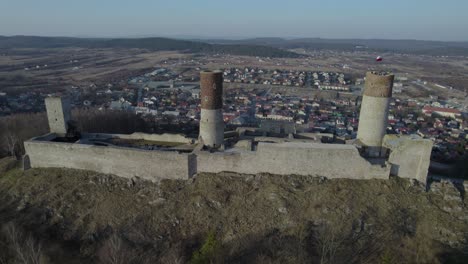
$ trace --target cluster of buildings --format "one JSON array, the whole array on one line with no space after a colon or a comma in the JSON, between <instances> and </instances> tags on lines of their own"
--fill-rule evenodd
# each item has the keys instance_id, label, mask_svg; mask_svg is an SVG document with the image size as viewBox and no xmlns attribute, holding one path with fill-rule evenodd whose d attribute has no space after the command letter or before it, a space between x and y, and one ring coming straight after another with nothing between
<instances>
[{"instance_id":1,"label":"cluster of buildings","mask_svg":"<svg viewBox=\"0 0 468 264\"><path fill-rule=\"evenodd\" d=\"M255 67L247 67L243 68L229 68L223 70L224 82L231 83L244 83L255 84L276 85L303 87L305 86L310 87L314 86L324 90L336 90L349 91L350 88L346 85L350 83L350 81L345 79L345 75L343 73L329 72L312 72L293 70L281 70L277 69L273 70L267 69L262 69Z\"/></svg>"},{"instance_id":2,"label":"cluster of buildings","mask_svg":"<svg viewBox=\"0 0 468 264\"><path fill-rule=\"evenodd\" d=\"M0 92L0 116L4 116L16 113L27 112L36 112L43 111L44 107L43 100L48 95L38 92L27 91L19 94L20 95L14 94L9 94L5 92Z\"/></svg>"},{"instance_id":3,"label":"cluster of buildings","mask_svg":"<svg viewBox=\"0 0 468 264\"><path fill-rule=\"evenodd\" d=\"M222 119L225 124L234 127L261 127L265 131L286 132L323 133L330 134L342 141L356 139L359 123L359 116L362 100L360 96L345 93L337 98L321 98L314 95L306 96L287 96L269 91L246 89L225 89ZM84 88L74 86L67 90L67 94L53 94L59 96L66 96L71 99L74 106L92 107L122 111L130 111L143 116L149 122L169 122L173 124L200 121L201 115L200 82L186 82L184 76L164 68L159 68L141 76L130 78L124 86L109 84L99 87L93 84ZM466 115L446 102L433 98L422 100L390 98L389 102L388 121L385 132L391 134L406 135L417 134L434 142L433 161L450 162L459 158L466 152L468 137L468 123ZM343 74L337 73L266 70L246 67L242 69L234 68L222 70L223 81L235 80L248 81L252 79L270 82L291 76L291 80L305 80L309 77L311 82L319 87L332 86L343 87L347 81ZM0 93L0 116L18 112L35 112L44 111L43 100L52 94L25 92L17 96ZM364 80L358 80L359 84L363 84ZM404 81L397 78L398 82Z\"/></svg>"},{"instance_id":4,"label":"cluster of buildings","mask_svg":"<svg viewBox=\"0 0 468 264\"><path fill-rule=\"evenodd\" d=\"M468 122L466 116L463 116L463 113L457 109L437 106L426 105L422 109L423 116L418 118L419 122L418 127L417 134L425 138L431 139L434 143L434 146L432 154L432 160L444 163L451 163L454 161L459 159L468 152ZM437 102L432 105L440 105Z\"/></svg>"},{"instance_id":5,"label":"cluster of buildings","mask_svg":"<svg viewBox=\"0 0 468 264\"><path fill-rule=\"evenodd\" d=\"M301 71L289 71L273 70L254 68L244 67L246 68L236 68L224 69L223 76L224 74L224 82L233 83L242 83L261 84L272 85L295 86L299 86L301 87L306 85L307 72Z\"/></svg>"}]
</instances>

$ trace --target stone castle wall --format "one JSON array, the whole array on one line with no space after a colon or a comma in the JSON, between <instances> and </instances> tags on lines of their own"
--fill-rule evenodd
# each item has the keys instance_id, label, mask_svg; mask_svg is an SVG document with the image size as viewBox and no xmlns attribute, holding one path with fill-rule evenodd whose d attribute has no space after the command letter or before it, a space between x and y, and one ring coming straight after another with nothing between
<instances>
[{"instance_id":1,"label":"stone castle wall","mask_svg":"<svg viewBox=\"0 0 468 264\"><path fill-rule=\"evenodd\" d=\"M42 167L48 167L69 168L86 170L90 170L107 174L112 174L127 178L131 178L135 176L154 181L161 178L172 179L187 179L195 173L189 169L189 165L195 157L193 154L162 151L150 151L137 149L118 147L110 147L68 143L41 141L26 141L25 146L26 152L30 160L31 167L35 168Z\"/></svg>"},{"instance_id":2,"label":"stone castle wall","mask_svg":"<svg viewBox=\"0 0 468 264\"><path fill-rule=\"evenodd\" d=\"M204 172L211 172L215 173L227 171L248 174L266 173L287 175L322 176L329 178L367 179L376 178L387 179L391 168L371 164L360 156L356 148L349 145L339 145L289 142L285 143L259 143L256 151L237 149L231 151L210 153L202 151L194 153L180 153L172 151L150 151L128 148L109 146L100 146L44 141L37 141L43 138L25 142L26 153L29 157L32 167L58 167L89 170L116 175L128 178L136 176L150 180L163 179L187 179L197 173Z\"/></svg>"},{"instance_id":3,"label":"stone castle wall","mask_svg":"<svg viewBox=\"0 0 468 264\"><path fill-rule=\"evenodd\" d=\"M391 152L387 163L382 161L371 163L360 155L357 148L352 145L310 143L298 142L268 143L259 142L254 152L248 147L238 147L221 152L196 151L192 153L179 153L175 151L151 151L129 148L110 146L99 146L46 141L51 139L52 135L47 135L25 142L26 152L30 159L31 167L58 167L88 170L117 175L123 177L130 178L136 176L149 180L155 181L159 179L188 179L197 173L207 172L211 173L230 172L245 174L252 174L265 173L285 175L322 176L328 178L367 179L387 179L391 174L399 177L416 179L423 183L426 182L427 173L432 142L421 139L409 139L405 137L392 138L386 136L385 145Z\"/></svg>"},{"instance_id":4,"label":"stone castle wall","mask_svg":"<svg viewBox=\"0 0 468 264\"><path fill-rule=\"evenodd\" d=\"M287 142L285 143L259 143L256 151L244 151L212 153L201 152L197 154L197 164L199 172L206 172L217 173L226 171L249 174L265 173L285 175L323 176L329 178L368 179L377 178L388 179L390 168L377 165L373 165L360 156L357 149L353 146L349 145L325 144L307 143Z\"/></svg>"},{"instance_id":5,"label":"stone castle wall","mask_svg":"<svg viewBox=\"0 0 468 264\"><path fill-rule=\"evenodd\" d=\"M433 144L432 140L423 139L417 136L386 135L383 141L383 146L391 151L388 160L392 164L391 173L392 175L396 175L403 178L413 178L425 184L428 173L430 164L430 160Z\"/></svg>"}]
</instances>

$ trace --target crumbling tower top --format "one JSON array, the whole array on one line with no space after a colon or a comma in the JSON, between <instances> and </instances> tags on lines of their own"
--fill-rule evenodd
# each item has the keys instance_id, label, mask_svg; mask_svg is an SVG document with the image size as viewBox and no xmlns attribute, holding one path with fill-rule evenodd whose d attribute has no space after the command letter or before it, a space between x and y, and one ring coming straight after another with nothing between
<instances>
[{"instance_id":1,"label":"crumbling tower top","mask_svg":"<svg viewBox=\"0 0 468 264\"><path fill-rule=\"evenodd\" d=\"M367 96L378 97L392 97L392 92L394 77L395 76L386 72L381 72L371 71L366 73L366 78L364 90L363 95Z\"/></svg>"},{"instance_id":2,"label":"crumbling tower top","mask_svg":"<svg viewBox=\"0 0 468 264\"><path fill-rule=\"evenodd\" d=\"M365 147L365 154L366 156L375 158L384 156L385 152L382 148L383 137L385 136L388 122L388 116L390 101L392 94L394 75L384 72L371 71L366 73L365 87L363 94L363 98L361 106L357 138Z\"/></svg>"},{"instance_id":3,"label":"crumbling tower top","mask_svg":"<svg viewBox=\"0 0 468 264\"><path fill-rule=\"evenodd\" d=\"M223 92L223 75L222 71L217 70L215 71L201 71L200 74L201 96L202 101L201 102L201 108L211 110L217 109L221 109L223 104L222 98Z\"/></svg>"}]
</instances>

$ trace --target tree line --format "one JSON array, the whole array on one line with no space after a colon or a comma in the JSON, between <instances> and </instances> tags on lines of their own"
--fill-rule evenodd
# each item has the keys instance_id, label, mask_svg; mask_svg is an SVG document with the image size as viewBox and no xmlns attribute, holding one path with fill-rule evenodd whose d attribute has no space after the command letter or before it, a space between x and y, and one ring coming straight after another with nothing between
<instances>
[{"instance_id":1,"label":"tree line","mask_svg":"<svg viewBox=\"0 0 468 264\"><path fill-rule=\"evenodd\" d=\"M20 113L4 117L0 117L0 158L8 156L15 156L19 158L25 153L24 146L24 141L34 137L48 133L49 129L46 113L42 112L40 113ZM74 109L72 113L73 120L75 120L79 131L94 133L119 133L126 134L136 132L144 132L148 129L146 123L141 117L137 116L133 113L121 111L99 111L95 109Z\"/></svg>"},{"instance_id":2,"label":"tree line","mask_svg":"<svg viewBox=\"0 0 468 264\"><path fill-rule=\"evenodd\" d=\"M93 38L48 37L24 36L0 37L0 49L27 48L59 48L72 47L95 48L136 48L157 51L167 50L174 51L188 51L194 53L225 53L233 55L258 56L265 57L282 57L295 58L300 56L299 54L278 48L274 47L254 44L231 44L227 45L221 44L211 44L199 41L181 40L157 37L129 39L121 38L115 39Z\"/></svg>"}]
</instances>

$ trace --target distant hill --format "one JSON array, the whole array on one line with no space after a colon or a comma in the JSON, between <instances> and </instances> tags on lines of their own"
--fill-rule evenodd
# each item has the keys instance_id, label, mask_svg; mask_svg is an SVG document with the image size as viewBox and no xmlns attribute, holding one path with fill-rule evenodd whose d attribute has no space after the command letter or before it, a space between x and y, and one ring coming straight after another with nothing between
<instances>
[{"instance_id":1,"label":"distant hill","mask_svg":"<svg viewBox=\"0 0 468 264\"><path fill-rule=\"evenodd\" d=\"M468 42L449 42L439 41L405 40L363 39L338 39L304 38L291 39L277 38L256 38L236 40L222 39L199 39L185 40L156 37L142 38L84 38L62 37L16 36L9 37L0 36L0 49L25 48L59 48L72 47L95 48L137 48L155 51L183 51L197 53L215 53L252 56L269 57L297 57L301 55L286 50L300 48L319 50L356 51L361 50L365 51L386 52L441 56L468 56Z\"/></svg>"},{"instance_id":2,"label":"distant hill","mask_svg":"<svg viewBox=\"0 0 468 264\"><path fill-rule=\"evenodd\" d=\"M251 44L268 46L277 48L290 49L299 48L333 50L365 50L383 52L392 52L416 54L444 56L468 56L468 42L453 42L433 41L411 40L395 40L373 39L332 39L310 38L287 39L279 38L251 38L253 39L233 40L219 40L221 39L206 40L206 42L214 44L239 44L246 45Z\"/></svg>"},{"instance_id":3,"label":"distant hill","mask_svg":"<svg viewBox=\"0 0 468 264\"><path fill-rule=\"evenodd\" d=\"M198 53L198 52L209 53L220 53L236 55L258 56L263 57L299 57L299 54L280 49L275 47L267 46L260 46L256 44L238 44L234 43L230 44L210 44L198 41L180 40L165 38L154 37L150 38L121 38L115 39L93 38L50 37L24 36L18 36L8 37L0 36L0 49L25 48L60 48L71 47L94 48L135 48L146 49L156 51L169 50L167 51L176 50Z\"/></svg>"}]
</instances>

